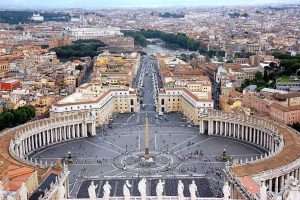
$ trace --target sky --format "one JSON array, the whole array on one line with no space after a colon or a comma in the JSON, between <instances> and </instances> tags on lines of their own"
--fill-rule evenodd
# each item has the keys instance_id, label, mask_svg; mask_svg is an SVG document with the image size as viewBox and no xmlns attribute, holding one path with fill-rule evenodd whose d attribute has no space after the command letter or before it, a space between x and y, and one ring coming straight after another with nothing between
<instances>
[{"instance_id":1,"label":"sky","mask_svg":"<svg viewBox=\"0 0 300 200\"><path fill-rule=\"evenodd\" d=\"M170 7L193 6L220 6L243 5L257 5L279 3L299 3L300 0L0 0L0 9L9 8L88 8L92 9L111 8L116 8L147 7Z\"/></svg>"}]
</instances>

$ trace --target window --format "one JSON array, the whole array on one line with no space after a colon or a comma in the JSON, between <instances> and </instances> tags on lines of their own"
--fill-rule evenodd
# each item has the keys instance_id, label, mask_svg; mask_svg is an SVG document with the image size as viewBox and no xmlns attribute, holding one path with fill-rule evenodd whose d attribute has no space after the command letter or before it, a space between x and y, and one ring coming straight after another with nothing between
<instances>
[{"instance_id":1,"label":"window","mask_svg":"<svg viewBox=\"0 0 300 200\"><path fill-rule=\"evenodd\" d=\"M132 98L130 101L130 105L134 105L134 100Z\"/></svg>"},{"instance_id":2,"label":"window","mask_svg":"<svg viewBox=\"0 0 300 200\"><path fill-rule=\"evenodd\" d=\"M164 103L164 99L161 99L161 104L164 105L165 101Z\"/></svg>"}]
</instances>

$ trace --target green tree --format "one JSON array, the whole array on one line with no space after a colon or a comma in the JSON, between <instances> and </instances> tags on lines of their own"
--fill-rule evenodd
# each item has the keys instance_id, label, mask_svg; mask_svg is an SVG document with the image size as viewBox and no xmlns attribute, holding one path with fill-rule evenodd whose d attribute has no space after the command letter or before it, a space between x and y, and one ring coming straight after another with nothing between
<instances>
[{"instance_id":1,"label":"green tree","mask_svg":"<svg viewBox=\"0 0 300 200\"><path fill-rule=\"evenodd\" d=\"M2 121L2 123L6 125L5 128L8 127L12 127L15 123L15 117L13 113L9 111L5 112L4 112L2 116L3 123Z\"/></svg>"},{"instance_id":2,"label":"green tree","mask_svg":"<svg viewBox=\"0 0 300 200\"><path fill-rule=\"evenodd\" d=\"M258 81L263 80L263 74L260 72L256 72L255 75L255 79Z\"/></svg>"},{"instance_id":3,"label":"green tree","mask_svg":"<svg viewBox=\"0 0 300 200\"><path fill-rule=\"evenodd\" d=\"M26 111L24 110L26 109L16 109L18 110L14 111L14 117L16 126L18 124L22 124L26 122L29 118L29 116L28 116Z\"/></svg>"},{"instance_id":4,"label":"green tree","mask_svg":"<svg viewBox=\"0 0 300 200\"><path fill-rule=\"evenodd\" d=\"M9 128L21 124L25 123L35 117L35 111L34 107L30 106L23 106L25 107L21 107L15 110L7 110L1 113L0 114L0 130L7 128Z\"/></svg>"}]
</instances>

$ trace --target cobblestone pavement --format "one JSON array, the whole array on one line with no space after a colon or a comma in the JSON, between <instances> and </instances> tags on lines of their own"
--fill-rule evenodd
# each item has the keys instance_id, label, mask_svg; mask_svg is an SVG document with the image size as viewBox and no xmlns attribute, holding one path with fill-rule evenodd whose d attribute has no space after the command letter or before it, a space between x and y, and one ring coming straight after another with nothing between
<instances>
[{"instance_id":1,"label":"cobblestone pavement","mask_svg":"<svg viewBox=\"0 0 300 200\"><path fill-rule=\"evenodd\" d=\"M225 138L208 136L199 134L198 127L191 127L186 123L184 118L181 114L177 113L168 114L158 118L156 112L147 112L150 125L150 152L166 152L179 158L180 162L176 167L167 171L156 174L164 177L177 176L186 176L205 177L210 179L209 181L212 191L217 195L219 190L222 185L223 177L222 169L224 168L224 162L220 162L218 158L222 155L225 148L227 153L234 158L243 158L248 157L262 153L260 150L248 144ZM52 161L59 160L67 156L68 152L72 153L73 163L70 167L71 172L70 177L70 190L72 195L76 196L82 183L86 180L93 179L98 179L96 180L136 177L144 174L138 174L122 169L116 168L113 162L115 158L127 152L143 152L143 146L144 121L146 114L142 112L134 114L121 114L114 117L111 128L103 129L98 129L98 133L96 137L82 139L49 147L35 154L34 157L44 160Z\"/></svg>"}]
</instances>

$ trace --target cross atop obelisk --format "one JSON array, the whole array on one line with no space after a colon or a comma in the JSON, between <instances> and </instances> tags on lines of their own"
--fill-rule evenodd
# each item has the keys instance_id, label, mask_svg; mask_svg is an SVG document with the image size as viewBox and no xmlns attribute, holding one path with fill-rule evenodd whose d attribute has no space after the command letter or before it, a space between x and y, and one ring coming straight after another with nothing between
<instances>
[{"instance_id":1,"label":"cross atop obelisk","mask_svg":"<svg viewBox=\"0 0 300 200\"><path fill-rule=\"evenodd\" d=\"M145 123L144 132L144 142L145 150L144 157L145 159L149 159L150 158L149 149L149 130L148 117L146 113Z\"/></svg>"}]
</instances>

